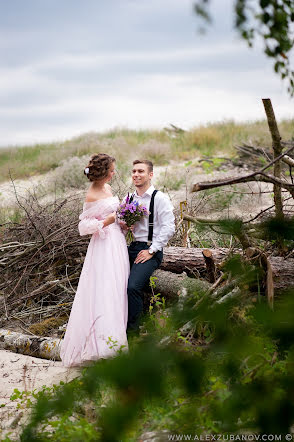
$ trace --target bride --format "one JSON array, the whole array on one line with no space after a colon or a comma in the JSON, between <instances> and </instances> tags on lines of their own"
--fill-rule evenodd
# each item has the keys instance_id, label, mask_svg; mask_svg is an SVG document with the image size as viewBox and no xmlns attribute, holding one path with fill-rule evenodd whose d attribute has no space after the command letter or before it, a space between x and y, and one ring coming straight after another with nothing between
<instances>
[{"instance_id":1,"label":"bride","mask_svg":"<svg viewBox=\"0 0 294 442\"><path fill-rule=\"evenodd\" d=\"M86 362L115 355L119 349L126 349L128 345L126 336L127 316L127 287L129 272L129 261L125 238L116 220L116 211L119 204L118 196L113 196L109 183L115 172L115 159L106 154L100 153L93 155L84 171L91 183L87 193L79 224L80 235L92 235L88 248L63 342L62 342L60 355L64 366L70 367L82 364Z\"/></svg>"}]
</instances>

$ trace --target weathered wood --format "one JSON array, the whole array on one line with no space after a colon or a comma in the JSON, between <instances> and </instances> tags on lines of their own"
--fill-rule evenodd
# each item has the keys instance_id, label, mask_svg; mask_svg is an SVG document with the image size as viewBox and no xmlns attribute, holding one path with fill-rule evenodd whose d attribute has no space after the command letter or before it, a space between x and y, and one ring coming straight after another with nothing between
<instances>
[{"instance_id":1,"label":"weathered wood","mask_svg":"<svg viewBox=\"0 0 294 442\"><path fill-rule=\"evenodd\" d=\"M272 270L273 274L274 286L275 291L280 291L294 288L294 258L285 259L282 257L277 256L275 257L269 257L268 259L270 263Z\"/></svg>"},{"instance_id":2,"label":"weathered wood","mask_svg":"<svg viewBox=\"0 0 294 442\"><path fill-rule=\"evenodd\" d=\"M206 266L208 279L210 283L214 283L216 279L216 272L217 274L216 268L212 254L211 250L207 249L206 249L202 251Z\"/></svg>"},{"instance_id":3,"label":"weathered wood","mask_svg":"<svg viewBox=\"0 0 294 442\"><path fill-rule=\"evenodd\" d=\"M244 176L238 177L234 177L229 179L223 180L215 180L211 181L201 182L194 184L192 188L192 192L196 192L204 190L208 190L213 188L222 187L230 185L243 183L254 182L264 182L269 183L274 185L276 184L288 191L292 194L294 193L294 184L287 181L281 179L270 174L266 174L260 171Z\"/></svg>"},{"instance_id":4,"label":"weathered wood","mask_svg":"<svg viewBox=\"0 0 294 442\"><path fill-rule=\"evenodd\" d=\"M186 273L176 274L169 271L158 269L153 273L153 277L157 278L155 282L156 287L155 292L160 294L169 299L177 299L182 290L186 288L187 293L191 293L207 291L210 289L210 285L207 281L188 277Z\"/></svg>"},{"instance_id":5,"label":"weathered wood","mask_svg":"<svg viewBox=\"0 0 294 442\"><path fill-rule=\"evenodd\" d=\"M240 161L241 166L244 162L250 166L250 170L253 167L261 166L264 159L269 160L273 160L273 152L270 151L268 147L261 147L250 144L243 143L242 145L235 145L235 149L237 150ZM282 162L291 166L294 166L294 159L287 155L286 155L281 158ZM281 142L282 148L287 148L293 145L293 142Z\"/></svg>"},{"instance_id":6,"label":"weathered wood","mask_svg":"<svg viewBox=\"0 0 294 442\"><path fill-rule=\"evenodd\" d=\"M206 273L206 267L202 252L205 249L197 248L168 247L164 249L164 254L163 261L160 267L161 269L177 273L187 272L188 275L196 274L205 277ZM283 257L271 256L267 258L271 266L273 274L274 289L278 292L290 288L294 288L294 258L283 259ZM229 253L229 249L223 248L213 249L212 253L216 266L227 257ZM241 249L238 253L242 253Z\"/></svg>"},{"instance_id":7,"label":"weathered wood","mask_svg":"<svg viewBox=\"0 0 294 442\"><path fill-rule=\"evenodd\" d=\"M270 99L262 99L265 111L267 118L268 124L272 139L272 145L274 153L274 159L277 159L282 153L281 137L279 131L271 101ZM281 184L275 183L273 188L274 192L275 211L278 218L283 218L283 205L281 189ZM274 176L279 179L281 178L281 167L280 160L276 160L274 164Z\"/></svg>"},{"instance_id":8,"label":"weathered wood","mask_svg":"<svg viewBox=\"0 0 294 442\"><path fill-rule=\"evenodd\" d=\"M206 276L206 267L202 252L205 249L198 248L170 247L166 247L164 250L164 254L162 263L160 269L170 271L174 273L178 273L187 272L188 275L194 274L202 276ZM227 248L219 248L212 251L213 258L216 264L219 264L222 260L226 258L229 252Z\"/></svg>"},{"instance_id":9,"label":"weathered wood","mask_svg":"<svg viewBox=\"0 0 294 442\"><path fill-rule=\"evenodd\" d=\"M277 162L278 162L285 156L294 150L294 146L292 144L289 149L272 160L261 169L252 173L239 177L234 177L229 179L221 180L216 180L205 182L198 183L194 184L192 188L192 192L196 192L213 188L225 186L234 184L258 181L266 182L274 184L279 184L283 188L289 191L294 198L294 185L287 181L281 180L278 176L274 176L270 174L263 172Z\"/></svg>"},{"instance_id":10,"label":"weathered wood","mask_svg":"<svg viewBox=\"0 0 294 442\"><path fill-rule=\"evenodd\" d=\"M14 352L41 358L45 359L49 359L60 360L60 347L61 341L62 340L48 337L42 337L26 335L21 333L8 330L4 329L0 329L0 346L3 348Z\"/></svg>"},{"instance_id":11,"label":"weathered wood","mask_svg":"<svg viewBox=\"0 0 294 442\"><path fill-rule=\"evenodd\" d=\"M283 161L287 164L292 167L294 167L294 159L287 155L286 154L283 158Z\"/></svg>"}]
</instances>

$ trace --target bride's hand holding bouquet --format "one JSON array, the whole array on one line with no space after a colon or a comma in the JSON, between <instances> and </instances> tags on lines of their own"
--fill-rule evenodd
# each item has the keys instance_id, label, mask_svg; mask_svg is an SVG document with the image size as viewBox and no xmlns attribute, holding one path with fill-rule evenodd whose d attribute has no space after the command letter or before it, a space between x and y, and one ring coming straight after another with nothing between
<instances>
[{"instance_id":1,"label":"bride's hand holding bouquet","mask_svg":"<svg viewBox=\"0 0 294 442\"><path fill-rule=\"evenodd\" d=\"M141 220L144 216L148 216L149 214L148 210L143 205L139 205L138 201L131 200L129 194L128 194L126 198L125 202L121 203L117 211L117 216L121 223L120 223L123 229L127 230L126 239L127 243L131 243L134 239L133 231L133 227L136 222Z\"/></svg>"}]
</instances>

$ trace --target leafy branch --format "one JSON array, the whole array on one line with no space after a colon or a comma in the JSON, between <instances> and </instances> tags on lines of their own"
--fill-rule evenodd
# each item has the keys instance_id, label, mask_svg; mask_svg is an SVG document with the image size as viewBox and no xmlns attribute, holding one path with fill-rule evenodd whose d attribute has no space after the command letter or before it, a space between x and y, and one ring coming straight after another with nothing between
<instances>
[{"instance_id":1,"label":"leafy branch","mask_svg":"<svg viewBox=\"0 0 294 442\"><path fill-rule=\"evenodd\" d=\"M253 47L259 37L263 42L264 47L263 51L265 55L273 60L274 71L283 79L287 80L287 89L290 96L294 96L294 71L290 65L289 55L294 45L294 25L294 4L292 0L260 0L253 2L249 0L236 0L234 7L234 27L240 35L242 39L246 41L249 47ZM210 0L197 0L194 5L194 9L197 15L207 24L212 22L211 15L209 9Z\"/></svg>"}]
</instances>

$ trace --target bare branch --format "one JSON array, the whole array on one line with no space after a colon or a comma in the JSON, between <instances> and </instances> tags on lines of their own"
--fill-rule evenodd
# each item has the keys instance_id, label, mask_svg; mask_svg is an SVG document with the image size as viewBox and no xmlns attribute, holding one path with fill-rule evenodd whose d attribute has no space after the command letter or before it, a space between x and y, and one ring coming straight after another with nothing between
<instances>
[{"instance_id":1,"label":"bare branch","mask_svg":"<svg viewBox=\"0 0 294 442\"><path fill-rule=\"evenodd\" d=\"M279 179L271 175L265 174L260 171L246 176L239 177L235 177L225 180L216 180L199 183L195 184L192 189L192 192L197 192L202 190L206 190L219 187L242 183L252 182L256 181L269 183L273 184L277 183L287 190L292 194L294 191L294 185L288 182Z\"/></svg>"},{"instance_id":2,"label":"bare branch","mask_svg":"<svg viewBox=\"0 0 294 442\"><path fill-rule=\"evenodd\" d=\"M284 188L288 190L291 194L294 190L294 186L292 184L285 181L280 181L275 177L268 175L263 174L264 171L270 167L277 161L294 150L294 145L292 145L286 152L282 154L278 157L274 159L258 171L254 172L250 174L225 180L217 180L194 184L193 189L192 187L192 192L197 192L203 190L235 184L242 183L257 181L261 181L273 183L279 183ZM258 179L257 176L259 175L263 175L263 179Z\"/></svg>"},{"instance_id":3,"label":"bare branch","mask_svg":"<svg viewBox=\"0 0 294 442\"><path fill-rule=\"evenodd\" d=\"M292 167L294 166L294 159L287 155L286 155L282 158L285 163Z\"/></svg>"}]
</instances>

